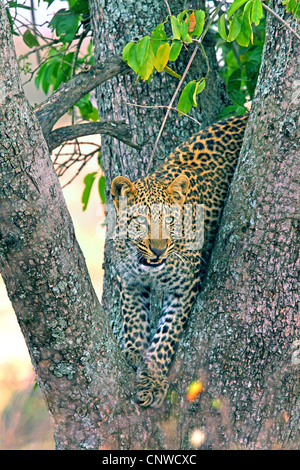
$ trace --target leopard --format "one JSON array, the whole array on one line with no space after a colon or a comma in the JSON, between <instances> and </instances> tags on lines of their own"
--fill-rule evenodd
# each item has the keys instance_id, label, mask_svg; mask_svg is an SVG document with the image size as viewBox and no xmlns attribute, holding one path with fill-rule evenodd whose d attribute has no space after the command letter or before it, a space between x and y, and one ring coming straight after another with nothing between
<instances>
[{"instance_id":1,"label":"leopard","mask_svg":"<svg viewBox=\"0 0 300 470\"><path fill-rule=\"evenodd\" d=\"M222 214L229 187L238 161L249 113L232 116L216 122L201 130L182 143L161 162L154 171L133 181L124 176L117 176L112 180L111 193L116 210L117 228L113 251L115 267L120 283L120 297L123 326L125 359L135 371L135 399L140 406L158 408L162 406L169 386L168 381L169 370L198 293L201 288ZM160 314L154 331L150 328L151 308L151 294L161 291L163 297Z\"/></svg>"}]
</instances>

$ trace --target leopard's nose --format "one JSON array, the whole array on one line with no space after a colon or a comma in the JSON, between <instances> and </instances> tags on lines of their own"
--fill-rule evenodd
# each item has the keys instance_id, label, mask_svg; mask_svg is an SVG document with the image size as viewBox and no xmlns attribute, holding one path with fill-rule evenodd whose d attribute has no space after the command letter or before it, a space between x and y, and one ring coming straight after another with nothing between
<instances>
[{"instance_id":1,"label":"leopard's nose","mask_svg":"<svg viewBox=\"0 0 300 470\"><path fill-rule=\"evenodd\" d=\"M151 251L158 257L159 257L164 254L167 248L168 247L163 248L159 248L151 247Z\"/></svg>"}]
</instances>

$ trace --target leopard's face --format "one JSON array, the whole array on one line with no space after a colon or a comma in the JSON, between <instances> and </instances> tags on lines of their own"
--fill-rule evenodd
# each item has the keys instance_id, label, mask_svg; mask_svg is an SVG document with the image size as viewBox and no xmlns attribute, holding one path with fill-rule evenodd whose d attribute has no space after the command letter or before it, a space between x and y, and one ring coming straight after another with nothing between
<instances>
[{"instance_id":1,"label":"leopard's face","mask_svg":"<svg viewBox=\"0 0 300 470\"><path fill-rule=\"evenodd\" d=\"M182 214L185 195L189 186L189 180L185 175L179 175L170 185L148 179L138 180L133 183L123 177L116 177L112 184L112 194L118 214L118 223L119 233L135 248L137 255L137 262L143 271L155 271L163 269L167 259L173 252L176 241L181 235Z\"/></svg>"}]
</instances>

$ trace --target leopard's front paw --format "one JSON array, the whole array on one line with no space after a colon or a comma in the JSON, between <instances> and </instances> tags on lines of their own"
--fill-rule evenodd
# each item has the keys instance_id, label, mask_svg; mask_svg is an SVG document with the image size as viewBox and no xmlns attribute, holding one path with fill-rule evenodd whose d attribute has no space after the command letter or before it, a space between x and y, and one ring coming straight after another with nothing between
<instances>
[{"instance_id":1,"label":"leopard's front paw","mask_svg":"<svg viewBox=\"0 0 300 470\"><path fill-rule=\"evenodd\" d=\"M136 370L141 363L143 358L143 357L139 350L132 347L129 347L124 350L126 360L131 367L133 367L134 370Z\"/></svg>"},{"instance_id":2,"label":"leopard's front paw","mask_svg":"<svg viewBox=\"0 0 300 470\"><path fill-rule=\"evenodd\" d=\"M136 380L137 390L136 395L137 401L141 406L146 407L150 406L155 408L159 408L162 404L168 389L168 383L165 377L158 371L150 367L146 364L142 364L139 368L137 372Z\"/></svg>"}]
</instances>

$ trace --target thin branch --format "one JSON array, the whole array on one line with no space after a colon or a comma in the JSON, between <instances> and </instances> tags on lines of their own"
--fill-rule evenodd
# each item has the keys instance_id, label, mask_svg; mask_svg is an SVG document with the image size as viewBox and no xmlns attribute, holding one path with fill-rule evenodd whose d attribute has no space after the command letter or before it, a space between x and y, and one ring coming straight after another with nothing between
<instances>
[{"instance_id":1,"label":"thin branch","mask_svg":"<svg viewBox=\"0 0 300 470\"><path fill-rule=\"evenodd\" d=\"M131 131L124 121L100 121L96 122L88 122L80 124L62 127L54 130L48 134L48 138L47 141L50 152L65 142L73 140L79 137L97 134L104 134L109 135L123 142L127 145L140 151L142 147L138 145L131 140L132 136Z\"/></svg>"},{"instance_id":2,"label":"thin branch","mask_svg":"<svg viewBox=\"0 0 300 470\"><path fill-rule=\"evenodd\" d=\"M274 11L261 1L263 8L271 14L287 28L299 41L300 39L300 37L296 31L290 27L290 25L284 20Z\"/></svg>"},{"instance_id":3,"label":"thin branch","mask_svg":"<svg viewBox=\"0 0 300 470\"><path fill-rule=\"evenodd\" d=\"M59 177L61 177L71 166L72 165L77 162L82 161L82 162L81 166L77 169L76 173L61 187L64 188L73 182L83 169L89 161L93 158L95 154L99 153L100 149L99 145L97 148L88 154L83 156L85 157L84 158L80 160L79 158L75 159L70 162L70 160L67 161L66 164L60 164L56 170Z\"/></svg>"},{"instance_id":4,"label":"thin branch","mask_svg":"<svg viewBox=\"0 0 300 470\"><path fill-rule=\"evenodd\" d=\"M197 44L190 58L185 70L177 87L171 99L161 126L156 140L154 146L153 150L149 159L148 164L146 168L146 173L148 173L152 163L153 158L155 154L157 147L168 117L173 105L175 99L187 74L188 71L203 40L216 15L217 15L221 8L226 2L223 0L216 9L212 15L207 25L200 38L197 42Z\"/></svg>"},{"instance_id":5,"label":"thin branch","mask_svg":"<svg viewBox=\"0 0 300 470\"><path fill-rule=\"evenodd\" d=\"M127 105L132 106L149 109L161 109L161 108L165 109L169 109L177 112L178 114L178 110L176 108L167 106L165 105L152 105L154 106L146 105L140 105L132 103L126 102L124 103ZM201 126L201 123L194 118L182 112L180 112L180 114L188 118L196 123L200 126Z\"/></svg>"},{"instance_id":6,"label":"thin branch","mask_svg":"<svg viewBox=\"0 0 300 470\"><path fill-rule=\"evenodd\" d=\"M167 7L169 15L172 16L171 10L167 0L164 0L165 3Z\"/></svg>"},{"instance_id":7,"label":"thin branch","mask_svg":"<svg viewBox=\"0 0 300 470\"><path fill-rule=\"evenodd\" d=\"M61 43L61 41L57 39L53 39L50 43L48 43L41 45L29 50L27 53L23 54L18 57L18 62L20 62L22 60L27 58L28 56L44 49L51 46L51 45Z\"/></svg>"}]
</instances>

